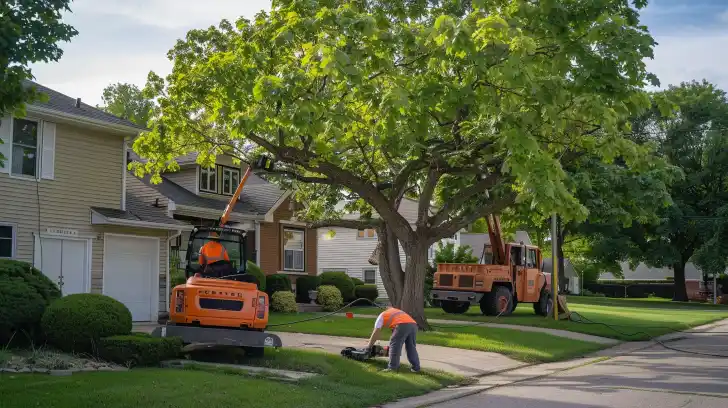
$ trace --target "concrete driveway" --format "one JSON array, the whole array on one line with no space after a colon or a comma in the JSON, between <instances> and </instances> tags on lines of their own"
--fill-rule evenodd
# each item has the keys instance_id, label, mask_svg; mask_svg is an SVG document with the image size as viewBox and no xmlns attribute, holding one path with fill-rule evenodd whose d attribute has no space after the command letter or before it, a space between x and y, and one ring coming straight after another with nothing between
<instances>
[{"instance_id":1,"label":"concrete driveway","mask_svg":"<svg viewBox=\"0 0 728 408\"><path fill-rule=\"evenodd\" d=\"M430 406L441 408L497 407L502 408L653 408L728 408L728 320L704 333L683 334L681 340L674 340L664 343L670 347L699 353L723 355L727 357L718 357L680 352L657 345L608 360L564 371L538 379L493 388L474 395Z\"/></svg>"},{"instance_id":2,"label":"concrete driveway","mask_svg":"<svg viewBox=\"0 0 728 408\"><path fill-rule=\"evenodd\" d=\"M441 370L465 376L481 376L500 371L520 367L525 364L496 353L476 351L419 344L417 348L422 368ZM297 333L274 332L281 338L285 348L293 348L324 351L339 354L342 349L348 346L360 348L366 346L368 339L329 336ZM407 363L405 350L403 350L402 363ZM387 344L385 341L379 344Z\"/></svg>"}]
</instances>

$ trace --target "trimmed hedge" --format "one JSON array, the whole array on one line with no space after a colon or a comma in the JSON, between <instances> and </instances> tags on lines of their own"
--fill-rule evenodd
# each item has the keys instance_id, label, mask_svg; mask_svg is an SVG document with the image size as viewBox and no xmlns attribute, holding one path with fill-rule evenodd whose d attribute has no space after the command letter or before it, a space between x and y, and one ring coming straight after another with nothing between
<instances>
[{"instance_id":1,"label":"trimmed hedge","mask_svg":"<svg viewBox=\"0 0 728 408\"><path fill-rule=\"evenodd\" d=\"M599 293L603 294L607 297L618 298L624 298L625 296L629 298L646 298L651 294L657 297L670 299L674 297L674 283L646 283L624 284L614 284L592 283L583 285L586 289L594 293Z\"/></svg>"},{"instance_id":2,"label":"trimmed hedge","mask_svg":"<svg viewBox=\"0 0 728 408\"><path fill-rule=\"evenodd\" d=\"M310 303L310 298L308 294L308 290L315 290L321 285L321 280L319 276L301 276L296 279L296 301L302 303Z\"/></svg>"},{"instance_id":3,"label":"trimmed hedge","mask_svg":"<svg viewBox=\"0 0 728 408\"><path fill-rule=\"evenodd\" d=\"M343 299L340 291L337 287L330 285L323 285L318 287L317 302L320 306L321 305L324 311L331 312L335 311L339 309L343 306Z\"/></svg>"},{"instance_id":4,"label":"trimmed hedge","mask_svg":"<svg viewBox=\"0 0 728 408\"><path fill-rule=\"evenodd\" d=\"M343 298L343 300L348 302L355 299L355 286L353 280L344 272L323 272L320 276L322 286L327 285L334 286L338 288Z\"/></svg>"},{"instance_id":5,"label":"trimmed hedge","mask_svg":"<svg viewBox=\"0 0 728 408\"><path fill-rule=\"evenodd\" d=\"M246 261L246 274L250 275L255 276L258 282L258 290L262 291L266 291L266 286L267 280L265 274L263 273L258 265L250 261Z\"/></svg>"},{"instance_id":6,"label":"trimmed hedge","mask_svg":"<svg viewBox=\"0 0 728 408\"><path fill-rule=\"evenodd\" d=\"M364 285L365 283L364 281L358 278L353 277L351 278L354 283L355 287L358 286Z\"/></svg>"},{"instance_id":7,"label":"trimmed hedge","mask_svg":"<svg viewBox=\"0 0 728 408\"><path fill-rule=\"evenodd\" d=\"M29 263L11 260L0 260L0 345L6 345L12 337L14 344L21 345L31 340L36 340L39 336L41 319L46 308L50 303L60 298L61 293L56 284Z\"/></svg>"},{"instance_id":8,"label":"trimmed hedge","mask_svg":"<svg viewBox=\"0 0 728 408\"><path fill-rule=\"evenodd\" d=\"M274 293L281 291L288 292L292 292L292 286L291 281L289 276L284 274L274 274L266 277L266 291L271 298Z\"/></svg>"},{"instance_id":9,"label":"trimmed hedge","mask_svg":"<svg viewBox=\"0 0 728 408\"><path fill-rule=\"evenodd\" d=\"M133 333L135 334L112 336L103 338L99 340L98 347L98 357L104 360L127 366L150 366L159 364L162 361L175 358L180 355L183 344L182 339L175 337L154 337L145 333Z\"/></svg>"},{"instance_id":10,"label":"trimmed hedge","mask_svg":"<svg viewBox=\"0 0 728 408\"><path fill-rule=\"evenodd\" d=\"M271 300L271 309L276 312L285 313L297 313L298 309L294 294L292 292L282 291L278 291L273 294Z\"/></svg>"},{"instance_id":11,"label":"trimmed hedge","mask_svg":"<svg viewBox=\"0 0 728 408\"><path fill-rule=\"evenodd\" d=\"M130 334L132 327L132 317L130 311L120 302L106 295L84 293L66 296L54 302L46 309L41 321L41 326L50 344L64 351L75 352L93 352L100 339L105 337Z\"/></svg>"},{"instance_id":12,"label":"trimmed hedge","mask_svg":"<svg viewBox=\"0 0 728 408\"><path fill-rule=\"evenodd\" d=\"M356 299L363 298L367 299L373 302L379 297L379 294L377 286L372 284L367 284L363 285L360 285L355 288ZM360 302L363 303L365 302ZM371 304L366 304L369 305Z\"/></svg>"}]
</instances>

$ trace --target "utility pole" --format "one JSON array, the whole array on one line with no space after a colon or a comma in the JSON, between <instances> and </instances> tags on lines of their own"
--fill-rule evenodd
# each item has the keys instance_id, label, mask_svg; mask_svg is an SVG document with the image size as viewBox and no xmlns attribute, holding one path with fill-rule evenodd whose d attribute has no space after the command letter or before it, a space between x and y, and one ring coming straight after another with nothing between
<instances>
[{"instance_id":1,"label":"utility pole","mask_svg":"<svg viewBox=\"0 0 728 408\"><path fill-rule=\"evenodd\" d=\"M716 279L717 274L713 273L713 304L717 304L717 277Z\"/></svg>"},{"instance_id":2,"label":"utility pole","mask_svg":"<svg viewBox=\"0 0 728 408\"><path fill-rule=\"evenodd\" d=\"M551 220L551 230L552 252L552 281L551 285L552 291L552 307L554 318L554 320L558 321L558 263L557 255L558 247L557 220L557 214L553 212Z\"/></svg>"}]
</instances>

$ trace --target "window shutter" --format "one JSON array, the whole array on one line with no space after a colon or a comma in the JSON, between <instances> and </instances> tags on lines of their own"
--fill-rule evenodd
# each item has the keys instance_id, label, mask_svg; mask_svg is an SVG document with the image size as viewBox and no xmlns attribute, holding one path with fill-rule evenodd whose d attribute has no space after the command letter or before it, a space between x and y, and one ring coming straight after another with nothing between
<instances>
[{"instance_id":1,"label":"window shutter","mask_svg":"<svg viewBox=\"0 0 728 408\"><path fill-rule=\"evenodd\" d=\"M45 179L54 180L55 151L56 129L56 124L51 122L43 121L42 135L41 174L41 179Z\"/></svg>"},{"instance_id":2,"label":"window shutter","mask_svg":"<svg viewBox=\"0 0 728 408\"><path fill-rule=\"evenodd\" d=\"M9 162L11 154L12 149L11 144L11 116L5 117L0 117L0 141L2 141L2 144L0 144L0 153L4 158L3 163L0 167L0 173L10 173L10 164Z\"/></svg>"}]
</instances>

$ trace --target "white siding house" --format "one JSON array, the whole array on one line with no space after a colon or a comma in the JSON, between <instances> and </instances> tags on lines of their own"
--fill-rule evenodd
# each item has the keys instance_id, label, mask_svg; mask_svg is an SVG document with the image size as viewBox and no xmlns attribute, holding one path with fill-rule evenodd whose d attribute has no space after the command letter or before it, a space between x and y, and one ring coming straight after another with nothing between
<instances>
[{"instance_id":1,"label":"white siding house","mask_svg":"<svg viewBox=\"0 0 728 408\"><path fill-rule=\"evenodd\" d=\"M382 282L377 265L371 265L368 261L370 256L377 246L376 232L372 230L360 231L344 228L321 228L318 232L318 241L317 262L319 274L332 271L342 271L369 284L377 284L380 298L386 298L387 294ZM442 239L443 244L451 241L457 245L463 244L472 245L474 256L479 256L482 252L484 243L488 240L488 234L474 234L459 232L453 238ZM413 225L416 220L418 203L412 200L404 199L398 211ZM430 247L428 259L432 261L437 244ZM403 266L405 265L405 255L400 244L400 259Z\"/></svg>"}]
</instances>

